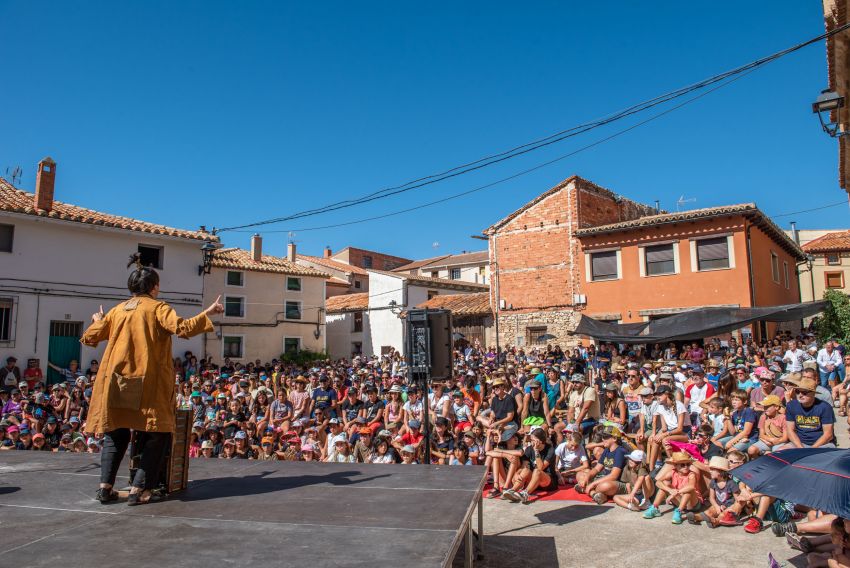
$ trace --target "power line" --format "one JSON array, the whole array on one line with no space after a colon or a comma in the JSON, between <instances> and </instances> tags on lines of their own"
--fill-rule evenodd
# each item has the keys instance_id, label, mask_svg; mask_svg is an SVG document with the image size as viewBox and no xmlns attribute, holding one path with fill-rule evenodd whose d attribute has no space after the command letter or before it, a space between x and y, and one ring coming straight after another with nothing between
<instances>
[{"instance_id":1,"label":"power line","mask_svg":"<svg viewBox=\"0 0 850 568\"><path fill-rule=\"evenodd\" d=\"M842 200L837 202L814 208L773 215L770 217L774 218L790 216L798 214L806 213L825 209L833 207L840 205L848 205L848 200Z\"/></svg>"},{"instance_id":2,"label":"power line","mask_svg":"<svg viewBox=\"0 0 850 568\"><path fill-rule=\"evenodd\" d=\"M298 229L288 229L261 231L265 234L295 232L304 232L337 228L391 217L433 206L463 197L495 186L528 174L558 162L616 138L628 132L673 112L691 103L744 77L756 69L752 69L747 72L739 75L704 92L637 123L568 153L508 176L480 186L433 201L388 213L346 222ZM256 232L247 230L231 229L232 232Z\"/></svg>"},{"instance_id":3,"label":"power line","mask_svg":"<svg viewBox=\"0 0 850 568\"><path fill-rule=\"evenodd\" d=\"M270 224L312 216L350 207L395 195L455 177L514 158L611 123L669 101L737 75L748 72L810 45L842 32L850 28L850 22L836 29L757 60L693 84L636 104L626 109L605 118L585 123L515 147L511 149L451 168L442 172L412 180L403 184L382 189L355 199L336 202L319 208L305 210L290 215L237 226L215 229L217 233L226 231Z\"/></svg>"}]
</instances>

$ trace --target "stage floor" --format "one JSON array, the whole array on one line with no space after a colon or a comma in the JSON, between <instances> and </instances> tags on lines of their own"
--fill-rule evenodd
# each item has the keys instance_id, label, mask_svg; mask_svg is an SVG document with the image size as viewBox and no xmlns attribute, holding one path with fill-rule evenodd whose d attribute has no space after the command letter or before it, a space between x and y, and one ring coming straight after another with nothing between
<instances>
[{"instance_id":1,"label":"stage floor","mask_svg":"<svg viewBox=\"0 0 850 568\"><path fill-rule=\"evenodd\" d=\"M99 455L13 452L0 452L0 566L51 567L71 563L89 568L121 566L204 567L234 564L245 566L450 566L480 501L485 472L483 467L418 466L191 459L189 488L160 503L129 508L123 500L103 506L94 500L99 474ZM128 484L125 476L116 483L117 489Z\"/></svg>"}]
</instances>

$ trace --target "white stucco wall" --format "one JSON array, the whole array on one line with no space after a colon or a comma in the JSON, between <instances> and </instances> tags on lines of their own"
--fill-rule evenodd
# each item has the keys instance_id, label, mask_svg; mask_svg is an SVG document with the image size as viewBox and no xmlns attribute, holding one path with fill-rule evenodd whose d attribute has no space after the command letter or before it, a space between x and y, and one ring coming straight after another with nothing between
<instances>
[{"instance_id":1,"label":"white stucco wall","mask_svg":"<svg viewBox=\"0 0 850 568\"><path fill-rule=\"evenodd\" d=\"M0 213L0 223L15 225L12 253L0 253L0 297L13 299L15 303L14 317L14 342L0 344L0 360L10 355L16 356L22 369L28 358L38 358L42 369L46 374L50 321L81 322L83 330L89 325L91 316L102 305L105 312L130 296L125 285L130 271L126 267L129 256L136 251L139 244L163 247L163 268L159 271L161 282L161 298L169 303L182 317L195 316L202 308L202 293L203 279L198 274L198 266L201 262L201 241L177 238L15 214ZM176 355L190 350L197 355L203 354L203 338L198 337L188 340L173 339L173 350ZM81 368L86 369L91 358L100 359L105 347L103 342L96 350L81 345Z\"/></svg>"},{"instance_id":2,"label":"white stucco wall","mask_svg":"<svg viewBox=\"0 0 850 568\"><path fill-rule=\"evenodd\" d=\"M393 299L399 307L406 307L404 287L405 280L402 278L371 272L369 278L370 282L369 297L369 323L368 330L370 346L373 354L380 354L382 347L392 346L397 350L403 352L404 347L403 334L403 321L391 310L387 308ZM364 340L364 354L366 349Z\"/></svg>"}]
</instances>

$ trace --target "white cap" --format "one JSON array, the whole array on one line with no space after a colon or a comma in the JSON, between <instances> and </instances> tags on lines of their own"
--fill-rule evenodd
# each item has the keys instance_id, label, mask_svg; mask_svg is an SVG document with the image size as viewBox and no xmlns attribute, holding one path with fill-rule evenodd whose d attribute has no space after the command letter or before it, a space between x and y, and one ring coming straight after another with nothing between
<instances>
[{"instance_id":1,"label":"white cap","mask_svg":"<svg viewBox=\"0 0 850 568\"><path fill-rule=\"evenodd\" d=\"M628 459L635 462L643 462L645 458L645 453L641 450L635 450L626 456Z\"/></svg>"}]
</instances>

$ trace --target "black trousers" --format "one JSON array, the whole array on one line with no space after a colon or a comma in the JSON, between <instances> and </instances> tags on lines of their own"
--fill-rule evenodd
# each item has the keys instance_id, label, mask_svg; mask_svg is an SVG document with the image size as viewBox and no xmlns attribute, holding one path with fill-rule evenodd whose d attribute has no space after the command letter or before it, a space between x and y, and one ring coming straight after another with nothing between
<instances>
[{"instance_id":1,"label":"black trousers","mask_svg":"<svg viewBox=\"0 0 850 568\"><path fill-rule=\"evenodd\" d=\"M134 448L140 454L139 467L131 481L131 486L148 490L155 488L171 435L167 432L144 432L137 438L141 447ZM131 439L131 429L117 429L104 434L104 442L101 454L101 474L100 483L114 485L118 471Z\"/></svg>"}]
</instances>

